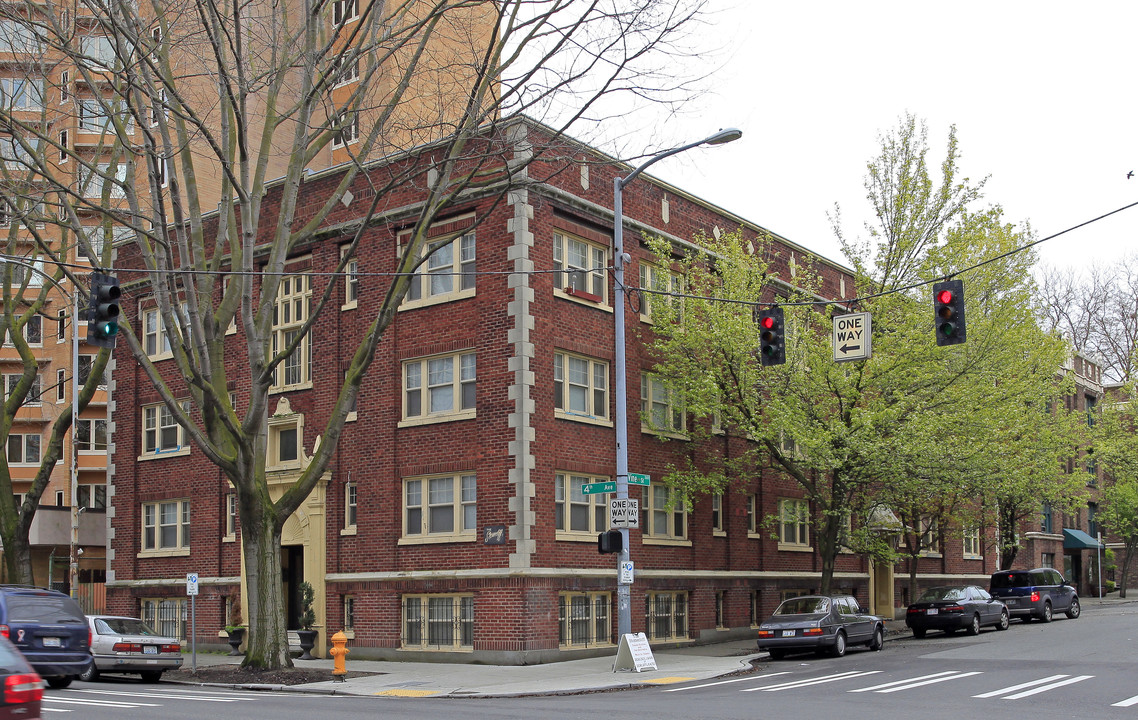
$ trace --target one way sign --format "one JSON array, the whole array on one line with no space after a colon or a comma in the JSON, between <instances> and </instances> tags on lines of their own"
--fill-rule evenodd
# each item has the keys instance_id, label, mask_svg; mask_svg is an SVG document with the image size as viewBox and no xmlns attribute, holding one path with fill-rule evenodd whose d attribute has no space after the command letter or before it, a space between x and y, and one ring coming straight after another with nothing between
<instances>
[{"instance_id":1,"label":"one way sign","mask_svg":"<svg viewBox=\"0 0 1138 720\"><path fill-rule=\"evenodd\" d=\"M833 356L835 362L868 359L872 354L872 344L871 317L869 313L855 313L833 317Z\"/></svg>"}]
</instances>

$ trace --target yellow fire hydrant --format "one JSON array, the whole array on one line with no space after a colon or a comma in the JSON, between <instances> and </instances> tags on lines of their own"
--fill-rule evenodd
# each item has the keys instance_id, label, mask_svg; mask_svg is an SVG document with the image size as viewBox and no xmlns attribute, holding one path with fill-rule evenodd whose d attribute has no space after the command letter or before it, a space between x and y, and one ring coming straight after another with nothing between
<instances>
[{"instance_id":1,"label":"yellow fire hydrant","mask_svg":"<svg viewBox=\"0 0 1138 720\"><path fill-rule=\"evenodd\" d=\"M345 681L346 669L346 655L351 651L346 647L347 639L346 635L341 631L339 631L332 636L331 641L333 646L329 652L334 657L333 680L337 682L341 682Z\"/></svg>"}]
</instances>

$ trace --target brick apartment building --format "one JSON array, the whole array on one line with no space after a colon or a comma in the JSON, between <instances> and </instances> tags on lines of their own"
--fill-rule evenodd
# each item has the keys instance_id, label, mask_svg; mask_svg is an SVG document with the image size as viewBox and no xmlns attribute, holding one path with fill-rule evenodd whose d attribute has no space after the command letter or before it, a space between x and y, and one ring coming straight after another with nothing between
<instances>
[{"instance_id":1,"label":"brick apartment building","mask_svg":"<svg viewBox=\"0 0 1138 720\"><path fill-rule=\"evenodd\" d=\"M612 178L625 168L587 146L549 138L546 128L525 120L508 131L518 153L557 144L557 151L528 168L530 184L498 203L492 194L470 198L437 224L431 234L444 245L420 271L365 380L331 466L308 500L286 525L281 550L291 627L297 627L299 581L314 585L320 650L334 631L347 632L354 657L416 657L508 663L540 662L613 648L616 633L615 562L596 550L597 533L607 528L607 495L583 495L582 484L614 479L612 260ZM196 604L199 642L213 642L244 601L239 523L229 482L187 440L129 354L120 348L112 380L114 429L107 601L114 611L145 616L169 631L186 632L185 574L199 573L201 592ZM640 529L631 531L633 632L644 631L655 645L744 637L783 597L817 589L821 564L808 523L791 520L771 533L762 520L804 500L802 489L770 466L755 483L669 511L668 490L662 483L629 490L642 509ZM348 277L330 277L342 253L335 238L313 244L293 259L281 304L289 303L291 322L304 321L311 296L335 282L339 310L326 313L294 360L281 369L270 412L268 476L291 483L311 453L341 385L345 366L381 299L393 271L403 227L409 226L422 196L411 185L387 199L385 215L368 232ZM696 450L681 438L688 422L656 384L642 337L651 332L651 318L625 306L629 340L630 470L657 478ZM639 239L646 232L685 246L696 233L740 229L751 240L764 229L649 176L642 176L624 191L625 247L632 257L629 280L655 272ZM884 614L899 606L906 572L850 553L838 557L834 583ZM989 529L981 529L972 547L957 539L920 558L922 579L983 581L998 568ZM123 312L147 332L143 343L161 359L165 340L143 286L128 283ZM825 297L840 299L854 293L850 270L817 257ZM774 267L789 278L794 259L814 254L782 238L775 238ZM335 169L307 177L305 197L318 204L338 176ZM741 453L745 439L722 433L712 438L716 452ZM230 389L240 409L248 389L238 377ZM348 224L365 201L328 220ZM640 418L663 417L665 427L635 426ZM132 267L124 246L117 267ZM363 182L352 193L367 200Z\"/></svg>"}]
</instances>

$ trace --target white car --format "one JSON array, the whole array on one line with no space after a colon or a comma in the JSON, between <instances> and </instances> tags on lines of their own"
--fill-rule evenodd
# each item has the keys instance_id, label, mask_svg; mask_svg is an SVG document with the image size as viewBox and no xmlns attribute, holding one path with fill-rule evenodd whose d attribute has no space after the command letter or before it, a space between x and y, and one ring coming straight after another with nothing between
<instances>
[{"instance_id":1,"label":"white car","mask_svg":"<svg viewBox=\"0 0 1138 720\"><path fill-rule=\"evenodd\" d=\"M91 650L94 660L91 669L80 676L81 681L94 681L103 673L139 674L144 682L158 682L165 671L179 668L183 661L180 641L176 638L159 635L140 619L127 617L100 615L90 615L88 619L91 637Z\"/></svg>"}]
</instances>

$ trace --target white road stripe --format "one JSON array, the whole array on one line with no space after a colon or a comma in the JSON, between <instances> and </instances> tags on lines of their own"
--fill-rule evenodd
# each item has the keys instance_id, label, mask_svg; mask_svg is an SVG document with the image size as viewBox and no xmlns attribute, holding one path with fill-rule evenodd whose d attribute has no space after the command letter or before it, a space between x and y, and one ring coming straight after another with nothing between
<instances>
[{"instance_id":1,"label":"white road stripe","mask_svg":"<svg viewBox=\"0 0 1138 720\"><path fill-rule=\"evenodd\" d=\"M762 680L767 678L789 674L789 671L782 671L757 677L752 676L737 678L693 686L666 689L662 692L675 692L710 687L738 682Z\"/></svg>"},{"instance_id":2,"label":"white road stripe","mask_svg":"<svg viewBox=\"0 0 1138 720\"><path fill-rule=\"evenodd\" d=\"M54 713L69 713L74 711L69 709L41 707L41 713L53 712Z\"/></svg>"},{"instance_id":3,"label":"white road stripe","mask_svg":"<svg viewBox=\"0 0 1138 720\"><path fill-rule=\"evenodd\" d=\"M1129 707L1138 704L1138 696L1135 696L1128 699L1112 704L1112 707Z\"/></svg>"},{"instance_id":4,"label":"white road stripe","mask_svg":"<svg viewBox=\"0 0 1138 720\"><path fill-rule=\"evenodd\" d=\"M763 688L748 688L741 691L743 692L760 691L771 692L810 686L875 674L882 671L868 671L864 672L850 671L851 672L840 673L835 675L812 679L806 679Z\"/></svg>"},{"instance_id":5,"label":"white road stripe","mask_svg":"<svg viewBox=\"0 0 1138 720\"><path fill-rule=\"evenodd\" d=\"M873 686L869 687L856 689L847 692L857 693L874 691L893 686L906 684L912 681L954 674L960 672L953 670L915 678L911 678Z\"/></svg>"},{"instance_id":6,"label":"white road stripe","mask_svg":"<svg viewBox=\"0 0 1138 720\"><path fill-rule=\"evenodd\" d=\"M943 677L915 682L901 686L883 690L879 690L876 692L886 694L906 690L927 685L934 684L946 681L954 680L976 675L982 674L981 670L959 674L949 677Z\"/></svg>"},{"instance_id":7,"label":"white road stripe","mask_svg":"<svg viewBox=\"0 0 1138 720\"><path fill-rule=\"evenodd\" d=\"M1065 674L1059 674L1016 685L985 693L971 696L975 698L989 698L1014 692L1046 683L1062 679L1069 676Z\"/></svg>"},{"instance_id":8,"label":"white road stripe","mask_svg":"<svg viewBox=\"0 0 1138 720\"><path fill-rule=\"evenodd\" d=\"M1067 685L1083 681L1095 677L1088 675L1082 675L1073 677L1031 690L1029 690L1005 697L1002 699L1019 699L1047 691Z\"/></svg>"},{"instance_id":9,"label":"white road stripe","mask_svg":"<svg viewBox=\"0 0 1138 720\"><path fill-rule=\"evenodd\" d=\"M188 693L174 694L178 692L173 690L169 693L155 692L138 692L116 691L76 688L70 692L137 698L141 697L152 699L197 700L209 702L236 702L254 699L251 697L238 697Z\"/></svg>"},{"instance_id":10,"label":"white road stripe","mask_svg":"<svg viewBox=\"0 0 1138 720\"><path fill-rule=\"evenodd\" d=\"M107 701L91 699L66 699L58 697L49 697L45 696L41 703L57 703L67 705L74 705L93 706L115 708L161 707L163 704L137 702L115 701Z\"/></svg>"}]
</instances>

